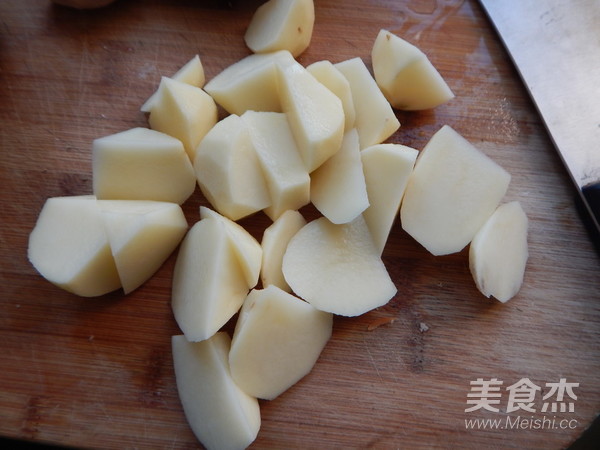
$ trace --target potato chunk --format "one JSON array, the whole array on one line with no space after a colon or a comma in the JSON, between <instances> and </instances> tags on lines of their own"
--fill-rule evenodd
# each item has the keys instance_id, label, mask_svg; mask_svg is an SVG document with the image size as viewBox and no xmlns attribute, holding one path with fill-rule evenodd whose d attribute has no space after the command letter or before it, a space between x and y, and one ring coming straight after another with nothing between
<instances>
[{"instance_id":1,"label":"potato chunk","mask_svg":"<svg viewBox=\"0 0 600 450\"><path fill-rule=\"evenodd\" d=\"M332 332L332 314L319 311L309 304L272 285L264 289L251 291L243 304L233 336L229 360L233 379L246 393L259 398L272 400L289 388L311 371Z\"/></svg>"},{"instance_id":2,"label":"potato chunk","mask_svg":"<svg viewBox=\"0 0 600 450\"><path fill-rule=\"evenodd\" d=\"M478 289L487 297L492 296L502 302L506 302L516 295L520 289L523 281L528 254L527 234L528 226L528 219L519 202L515 201L500 205L474 237L470 245L469 256L470 269Z\"/></svg>"},{"instance_id":3,"label":"potato chunk","mask_svg":"<svg viewBox=\"0 0 600 450\"><path fill-rule=\"evenodd\" d=\"M194 343L190 342L182 335L173 336L171 342L177 389L186 418L197 439L208 449L245 449L256 439L261 424L260 409L257 399L243 392L232 379L228 359L231 341L226 332L218 332L208 340Z\"/></svg>"},{"instance_id":4,"label":"potato chunk","mask_svg":"<svg viewBox=\"0 0 600 450\"><path fill-rule=\"evenodd\" d=\"M356 316L387 303L395 294L397 290L383 263L362 215L352 222L340 225L333 224L324 217L314 220L303 227L290 241L283 259L283 273L293 292L320 310L344 316Z\"/></svg>"}]
</instances>

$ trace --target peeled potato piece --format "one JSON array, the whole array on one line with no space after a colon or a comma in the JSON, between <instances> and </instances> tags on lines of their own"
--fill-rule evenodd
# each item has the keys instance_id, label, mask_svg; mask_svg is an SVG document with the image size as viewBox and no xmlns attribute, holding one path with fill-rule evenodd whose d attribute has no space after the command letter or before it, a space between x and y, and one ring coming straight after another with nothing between
<instances>
[{"instance_id":1,"label":"peeled potato piece","mask_svg":"<svg viewBox=\"0 0 600 450\"><path fill-rule=\"evenodd\" d=\"M204 69L200 59L199 55L196 55L177 71L171 78L177 81L201 88L205 85L205 78ZM140 109L143 112L150 112L159 95L159 92L154 92L147 100Z\"/></svg>"},{"instance_id":2,"label":"peeled potato piece","mask_svg":"<svg viewBox=\"0 0 600 450\"><path fill-rule=\"evenodd\" d=\"M100 199L149 200L170 202L181 204L191 196L196 186L196 176L191 162L185 151L181 141L164 133L139 127L94 140L93 145L93 193Z\"/></svg>"},{"instance_id":3,"label":"peeled potato piece","mask_svg":"<svg viewBox=\"0 0 600 450\"><path fill-rule=\"evenodd\" d=\"M226 231L230 239L231 245L244 274L249 289L252 288L257 284L260 274L263 253L261 245L247 230L237 223L204 206L200 206L200 219L213 218L217 220L221 220L225 226Z\"/></svg>"},{"instance_id":4,"label":"peeled potato piece","mask_svg":"<svg viewBox=\"0 0 600 450\"><path fill-rule=\"evenodd\" d=\"M210 338L239 310L249 290L245 275L232 246L231 241L223 221L208 217L197 222L189 231L181 244L173 272L171 305L176 321L189 341L200 341Z\"/></svg>"},{"instance_id":5,"label":"peeled potato piece","mask_svg":"<svg viewBox=\"0 0 600 450\"><path fill-rule=\"evenodd\" d=\"M528 226L528 219L519 202L515 201L499 206L477 233L470 244L469 255L470 270L478 288L486 297L492 296L502 302L506 302L516 295L520 289L523 281L528 254L527 234Z\"/></svg>"},{"instance_id":6,"label":"peeled potato piece","mask_svg":"<svg viewBox=\"0 0 600 450\"><path fill-rule=\"evenodd\" d=\"M99 296L120 288L121 284L101 214L95 196L85 195L84 196L56 197L47 199L29 236L28 251L29 260L42 276L59 287L77 295L87 297Z\"/></svg>"},{"instance_id":7,"label":"peeled potato piece","mask_svg":"<svg viewBox=\"0 0 600 450\"><path fill-rule=\"evenodd\" d=\"M280 50L288 50L295 58L309 47L314 25L315 15L313 0L269 0L257 8L244 36L247 46L256 53L270 52Z\"/></svg>"},{"instance_id":8,"label":"peeled potato piece","mask_svg":"<svg viewBox=\"0 0 600 450\"><path fill-rule=\"evenodd\" d=\"M263 211L273 220L285 211L298 209L310 202L310 177L303 163L286 116L284 113L247 111L241 117L247 124L251 140L268 187L271 205Z\"/></svg>"},{"instance_id":9,"label":"peeled potato piece","mask_svg":"<svg viewBox=\"0 0 600 450\"><path fill-rule=\"evenodd\" d=\"M332 314L319 311L309 304L271 284L264 289L251 291L245 301L240 313L233 336L229 359L233 379L246 393L259 398L272 400L289 388L310 372L332 333Z\"/></svg>"},{"instance_id":10,"label":"peeled potato piece","mask_svg":"<svg viewBox=\"0 0 600 450\"><path fill-rule=\"evenodd\" d=\"M217 108L214 100L201 88L168 78L163 76L160 84L157 98L153 103L150 110L149 123L152 129L160 131L176 138L182 142L190 160L194 161L197 146L206 134L217 123Z\"/></svg>"},{"instance_id":11,"label":"peeled potato piece","mask_svg":"<svg viewBox=\"0 0 600 450\"><path fill-rule=\"evenodd\" d=\"M361 157L369 202L369 207L362 213L373 237L376 246L382 254L394 221L399 213L401 201L403 197L409 177L412 172L418 153L416 149L398 144L377 144L361 151Z\"/></svg>"},{"instance_id":12,"label":"peeled potato piece","mask_svg":"<svg viewBox=\"0 0 600 450\"><path fill-rule=\"evenodd\" d=\"M232 379L228 359L231 341L226 332L219 332L206 341L191 343L182 335L176 335L171 338L174 369L178 394L187 420L197 439L208 449L245 449L256 439L261 424L260 409L257 399L243 392Z\"/></svg>"},{"instance_id":13,"label":"peeled potato piece","mask_svg":"<svg viewBox=\"0 0 600 450\"><path fill-rule=\"evenodd\" d=\"M123 289L126 294L134 290L140 286L152 276L172 253L183 238L188 228L186 219L180 206L174 203L138 200L98 200L97 204L101 211L104 224Z\"/></svg>"},{"instance_id":14,"label":"peeled potato piece","mask_svg":"<svg viewBox=\"0 0 600 450\"><path fill-rule=\"evenodd\" d=\"M369 206L369 201L361 159L357 129L350 129L345 134L340 150L314 171L311 175L310 195L312 203L319 211L333 223L338 224L351 222Z\"/></svg>"},{"instance_id":15,"label":"peeled potato piece","mask_svg":"<svg viewBox=\"0 0 600 450\"><path fill-rule=\"evenodd\" d=\"M217 212L233 220L237 220L269 207L271 202L267 185L258 157L252 143L247 123L238 116L231 114L220 121L209 131L198 147L194 164L197 180L202 192Z\"/></svg>"},{"instance_id":16,"label":"peeled potato piece","mask_svg":"<svg viewBox=\"0 0 600 450\"><path fill-rule=\"evenodd\" d=\"M345 118L345 130L349 130L354 127L355 118L356 114L349 82L335 66L330 61L322 60L311 64L306 68L315 78L335 94L341 100Z\"/></svg>"},{"instance_id":17,"label":"peeled potato piece","mask_svg":"<svg viewBox=\"0 0 600 450\"><path fill-rule=\"evenodd\" d=\"M285 279L282 272L282 261L288 244L291 239L306 223L306 221L298 210L288 210L279 216L270 226L265 229L261 243L263 253L261 271L261 280L263 286L274 285L287 292L291 292L291 289Z\"/></svg>"},{"instance_id":18,"label":"peeled potato piece","mask_svg":"<svg viewBox=\"0 0 600 450\"><path fill-rule=\"evenodd\" d=\"M405 110L419 110L430 109L445 103L454 98L454 94L440 74L425 54L415 46L386 30L380 30L372 49L372 62L375 79L387 99L394 108Z\"/></svg>"},{"instance_id":19,"label":"peeled potato piece","mask_svg":"<svg viewBox=\"0 0 600 450\"><path fill-rule=\"evenodd\" d=\"M461 251L473 238L477 232L498 206L506 192L510 181L510 174L470 143L453 129L446 125L436 132L419 155L408 183L402 203L400 216L403 229L434 255L444 255Z\"/></svg>"},{"instance_id":20,"label":"peeled potato piece","mask_svg":"<svg viewBox=\"0 0 600 450\"><path fill-rule=\"evenodd\" d=\"M397 291L380 257L379 251L375 245L362 215L352 222L340 225L333 224L324 217L314 220L303 227L290 241L283 259L282 269L286 280L295 294L307 301L320 310L344 316L356 316L387 303Z\"/></svg>"},{"instance_id":21,"label":"peeled potato piece","mask_svg":"<svg viewBox=\"0 0 600 450\"><path fill-rule=\"evenodd\" d=\"M250 55L230 65L205 84L204 88L214 99L220 105L231 114L242 115L246 110L282 112L277 86L278 82L278 66L285 66L296 63L290 52L284 49L280 51Z\"/></svg>"},{"instance_id":22,"label":"peeled potato piece","mask_svg":"<svg viewBox=\"0 0 600 450\"><path fill-rule=\"evenodd\" d=\"M356 114L354 126L358 131L361 149L383 142L400 128L400 124L392 108L361 58L357 57L337 63L334 66L345 76L349 83L355 107Z\"/></svg>"},{"instance_id":23,"label":"peeled potato piece","mask_svg":"<svg viewBox=\"0 0 600 450\"><path fill-rule=\"evenodd\" d=\"M279 74L278 85L282 109L286 114L306 169L310 173L318 167L330 157L339 150L343 138L345 118L341 100L298 63L285 66L279 66Z\"/></svg>"}]
</instances>

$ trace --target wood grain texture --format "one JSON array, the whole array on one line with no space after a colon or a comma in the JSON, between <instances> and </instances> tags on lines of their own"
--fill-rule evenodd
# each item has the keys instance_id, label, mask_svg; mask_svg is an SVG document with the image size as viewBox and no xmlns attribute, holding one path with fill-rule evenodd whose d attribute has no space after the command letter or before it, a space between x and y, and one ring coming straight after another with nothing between
<instances>
[{"instance_id":1,"label":"wood grain texture","mask_svg":"<svg viewBox=\"0 0 600 450\"><path fill-rule=\"evenodd\" d=\"M421 47L430 57L456 94L455 100L432 111L397 114L403 126L390 140L420 149L438 128L447 123L513 174L506 200L520 200L530 219L530 255L524 285L519 295L505 305L481 296L469 274L467 252L433 258L396 225L383 256L399 293L388 305L357 318L335 318L333 336L311 374L274 401L261 403L262 427L254 448L562 448L581 435L600 410L600 263L574 207L574 190L504 50L476 1L316 0L316 22L311 47L298 59L305 65L325 58L335 62L360 55L370 68L370 48L380 28L387 28ZM0 2L0 171L2 219L0 229L0 436L93 448L199 448L186 422L177 396L170 351L170 336L179 332L169 306L171 276L175 255L143 286L126 297L120 291L95 299L83 299L64 292L41 278L26 259L27 239L47 197L91 193L91 140L148 122L138 108L156 88L161 75L170 75L198 52L208 79L249 52L241 38L258 1L119 0L108 8L92 12L75 11L38 0ZM471 380L495 378L509 385L526 376L539 385L565 378L579 384L574 413L555 416L577 420L574 429L466 430L465 418L506 418L504 402L500 412L464 413ZM184 207L190 225L198 219L198 205L207 204L198 190ZM240 222L259 238L269 220L261 214ZM507 415L542 418L543 414L518 411Z\"/></svg>"}]
</instances>

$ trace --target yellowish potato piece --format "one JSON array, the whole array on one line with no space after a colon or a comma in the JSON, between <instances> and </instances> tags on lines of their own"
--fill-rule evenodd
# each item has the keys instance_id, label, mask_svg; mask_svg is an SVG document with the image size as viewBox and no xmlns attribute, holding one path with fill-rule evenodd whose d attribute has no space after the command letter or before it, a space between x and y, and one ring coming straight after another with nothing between
<instances>
[{"instance_id":1,"label":"yellowish potato piece","mask_svg":"<svg viewBox=\"0 0 600 450\"><path fill-rule=\"evenodd\" d=\"M263 251L261 271L261 280L264 287L274 285L286 292L291 292L291 289L283 276L282 267L283 256L291 239L306 223L306 221L298 210L288 210L282 214L268 227L264 231L261 243Z\"/></svg>"},{"instance_id":2,"label":"yellowish potato piece","mask_svg":"<svg viewBox=\"0 0 600 450\"><path fill-rule=\"evenodd\" d=\"M196 148L205 135L217 123L217 108L213 98L200 88L178 81L163 77L158 90L159 94L150 111L149 122L151 128L177 138L182 142L190 160L194 161Z\"/></svg>"},{"instance_id":3,"label":"yellowish potato piece","mask_svg":"<svg viewBox=\"0 0 600 450\"><path fill-rule=\"evenodd\" d=\"M246 122L236 115L232 114L219 121L207 134L198 147L194 164L197 180L202 192L217 212L233 220L237 220L269 207L271 202L265 178L256 153L252 143Z\"/></svg>"},{"instance_id":4,"label":"yellowish potato piece","mask_svg":"<svg viewBox=\"0 0 600 450\"><path fill-rule=\"evenodd\" d=\"M226 332L218 332L208 340L193 343L188 341L183 335L172 336L171 342L177 390L187 421L198 440L208 449L245 449L256 439L261 423L260 409L257 399L247 394L239 388L232 378L228 360L231 341Z\"/></svg>"},{"instance_id":5,"label":"yellowish potato piece","mask_svg":"<svg viewBox=\"0 0 600 450\"><path fill-rule=\"evenodd\" d=\"M191 196L196 186L196 178L194 170L181 141L164 133L146 128L134 128L132 129L94 140L92 169L93 173L93 190L98 199L154 200L182 204Z\"/></svg>"},{"instance_id":6,"label":"yellowish potato piece","mask_svg":"<svg viewBox=\"0 0 600 450\"><path fill-rule=\"evenodd\" d=\"M177 81L201 88L205 85L205 75L203 66L200 59L199 55L196 55L177 71L171 78ZM159 95L159 92L154 92L145 102L140 109L143 112L150 112L154 103Z\"/></svg>"},{"instance_id":7,"label":"yellowish potato piece","mask_svg":"<svg viewBox=\"0 0 600 450\"><path fill-rule=\"evenodd\" d=\"M262 259L262 249L261 245L247 230L237 223L218 213L206 207L200 206L200 219L213 218L217 220L221 220L225 226L226 231L229 237L231 245L244 274L249 289L253 288L258 282L260 274Z\"/></svg>"},{"instance_id":8,"label":"yellowish potato piece","mask_svg":"<svg viewBox=\"0 0 600 450\"><path fill-rule=\"evenodd\" d=\"M189 341L201 341L211 337L239 310L249 290L245 276L232 245L224 223L213 218L205 218L196 223L189 231L181 244L174 268L172 284L172 309L177 323Z\"/></svg>"},{"instance_id":9,"label":"yellowish potato piece","mask_svg":"<svg viewBox=\"0 0 600 450\"><path fill-rule=\"evenodd\" d=\"M397 290L388 273L362 215L352 222L339 225L333 224L324 216L310 222L301 229L290 241L283 259L282 269L285 278L295 294L312 304L316 309L344 316L357 316L384 305L396 294Z\"/></svg>"},{"instance_id":10,"label":"yellowish potato piece","mask_svg":"<svg viewBox=\"0 0 600 450\"><path fill-rule=\"evenodd\" d=\"M345 131L349 130L354 127L355 117L356 116L354 104L349 82L344 76L330 61L324 60L310 64L306 69L320 82L333 92L341 100L345 118Z\"/></svg>"},{"instance_id":11,"label":"yellowish potato piece","mask_svg":"<svg viewBox=\"0 0 600 450\"><path fill-rule=\"evenodd\" d=\"M377 144L361 151L361 157L368 197L370 205L363 213L364 218L370 230L377 248L382 253L395 220L399 213L401 201L418 155L418 150L403 145L390 143L388 144Z\"/></svg>"},{"instance_id":12,"label":"yellowish potato piece","mask_svg":"<svg viewBox=\"0 0 600 450\"><path fill-rule=\"evenodd\" d=\"M121 285L100 211L95 196L83 195L84 196L55 197L47 199L30 234L28 244L28 259L39 273L50 282L63 289L74 294L85 297L99 296L118 289Z\"/></svg>"},{"instance_id":13,"label":"yellowish potato piece","mask_svg":"<svg viewBox=\"0 0 600 450\"><path fill-rule=\"evenodd\" d=\"M244 39L248 47L255 53L271 52L281 50L288 50L295 58L307 49L310 43L314 26L315 13L313 0L269 0L258 7L253 16L245 34Z\"/></svg>"},{"instance_id":14,"label":"yellowish potato piece","mask_svg":"<svg viewBox=\"0 0 600 450\"><path fill-rule=\"evenodd\" d=\"M528 226L528 219L519 202L515 201L500 205L477 233L470 244L469 255L469 263L471 272L478 289L487 297L492 296L504 303L514 297L519 291L522 285L529 253L527 240Z\"/></svg>"},{"instance_id":15,"label":"yellowish potato piece","mask_svg":"<svg viewBox=\"0 0 600 450\"><path fill-rule=\"evenodd\" d=\"M278 89L278 66L285 66L296 63L290 52L286 50L281 50L275 52L250 55L232 64L206 83L204 88L214 99L219 104L230 114L242 115L247 110L282 112Z\"/></svg>"},{"instance_id":16,"label":"yellowish potato piece","mask_svg":"<svg viewBox=\"0 0 600 450\"><path fill-rule=\"evenodd\" d=\"M188 228L186 219L180 206L174 203L139 200L98 200L97 203L102 213L102 218L106 231L121 283L125 294L130 293L148 280L162 265L167 258L171 255L183 238Z\"/></svg>"},{"instance_id":17,"label":"yellowish potato piece","mask_svg":"<svg viewBox=\"0 0 600 450\"><path fill-rule=\"evenodd\" d=\"M356 111L355 126L359 134L361 149L383 142L399 129L400 124L392 108L361 58L357 57L335 64L335 66L346 78L349 82Z\"/></svg>"},{"instance_id":18,"label":"yellowish potato piece","mask_svg":"<svg viewBox=\"0 0 600 450\"><path fill-rule=\"evenodd\" d=\"M434 108L454 98L454 94L438 71L433 65L427 56L419 48L388 31L381 29L375 41L372 50L372 61L374 77L386 98L394 108L405 110L421 110Z\"/></svg>"},{"instance_id":19,"label":"yellowish potato piece","mask_svg":"<svg viewBox=\"0 0 600 450\"><path fill-rule=\"evenodd\" d=\"M298 298L270 284L266 289L251 290L242 307L233 336L229 357L232 379L249 395L264 399L272 400L291 387L311 371L332 333L332 314L320 311Z\"/></svg>"},{"instance_id":20,"label":"yellowish potato piece","mask_svg":"<svg viewBox=\"0 0 600 450\"><path fill-rule=\"evenodd\" d=\"M310 196L312 202L317 209L334 224L339 224L351 222L369 207L369 201L361 159L357 129L350 129L344 135L344 139L340 150L331 157L311 174Z\"/></svg>"},{"instance_id":21,"label":"yellowish potato piece","mask_svg":"<svg viewBox=\"0 0 600 450\"><path fill-rule=\"evenodd\" d=\"M285 211L298 209L310 202L310 178L301 158L286 116L284 113L247 111L241 117L248 126L249 134L265 178L269 193L271 205L263 211L273 220Z\"/></svg>"},{"instance_id":22,"label":"yellowish potato piece","mask_svg":"<svg viewBox=\"0 0 600 450\"><path fill-rule=\"evenodd\" d=\"M285 66L279 66L279 93L283 112L287 114L288 120L306 168L309 174L339 150L343 138L345 118L341 100L322 84L301 65L296 63Z\"/></svg>"},{"instance_id":23,"label":"yellowish potato piece","mask_svg":"<svg viewBox=\"0 0 600 450\"><path fill-rule=\"evenodd\" d=\"M400 216L403 229L434 255L444 255L461 251L471 240L498 206L506 192L510 181L510 174L470 143L452 128L446 125L434 134L420 154L410 177L402 203Z\"/></svg>"}]
</instances>

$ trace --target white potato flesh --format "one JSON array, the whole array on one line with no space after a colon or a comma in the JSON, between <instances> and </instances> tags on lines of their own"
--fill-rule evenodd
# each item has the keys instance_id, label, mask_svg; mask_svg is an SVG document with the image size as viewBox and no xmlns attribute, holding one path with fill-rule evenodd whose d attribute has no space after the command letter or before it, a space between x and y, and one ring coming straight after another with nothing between
<instances>
[{"instance_id":1,"label":"white potato flesh","mask_svg":"<svg viewBox=\"0 0 600 450\"><path fill-rule=\"evenodd\" d=\"M336 63L335 67L344 75L349 82L356 114L354 127L358 130L361 149L383 142L400 128L400 124L391 106L383 94L363 61L359 56L342 62Z\"/></svg>"},{"instance_id":2,"label":"white potato flesh","mask_svg":"<svg viewBox=\"0 0 600 450\"><path fill-rule=\"evenodd\" d=\"M519 291L522 285L529 253L527 237L528 229L528 219L521 205L517 200L499 206L477 233L470 244L469 255L469 263L471 272L477 287L487 297L492 296L504 303L514 297Z\"/></svg>"},{"instance_id":3,"label":"white potato flesh","mask_svg":"<svg viewBox=\"0 0 600 450\"><path fill-rule=\"evenodd\" d=\"M159 94L150 111L149 122L151 128L165 133L178 139L182 142L190 160L194 161L196 148L204 136L217 123L217 108L214 100L203 89L165 77L163 77L158 90Z\"/></svg>"},{"instance_id":4,"label":"white potato flesh","mask_svg":"<svg viewBox=\"0 0 600 450\"><path fill-rule=\"evenodd\" d=\"M418 150L403 145L389 143L387 144L377 144L361 151L361 157L369 202L369 207L362 213L373 238L376 246L382 254L392 228L400 209L400 205L411 173L418 155Z\"/></svg>"},{"instance_id":5,"label":"white potato flesh","mask_svg":"<svg viewBox=\"0 0 600 450\"><path fill-rule=\"evenodd\" d=\"M251 291L242 306L233 336L229 358L232 377L241 389L252 396L264 399L272 400L291 387L311 371L331 335L333 318L332 314L320 311L304 301L270 284L266 289Z\"/></svg>"},{"instance_id":6,"label":"white potato flesh","mask_svg":"<svg viewBox=\"0 0 600 450\"><path fill-rule=\"evenodd\" d=\"M358 134L355 128L346 132L340 150L330 158L311 174L310 196L312 202L317 209L334 224L339 224L351 222L369 207L369 201L361 159Z\"/></svg>"},{"instance_id":7,"label":"white potato flesh","mask_svg":"<svg viewBox=\"0 0 600 450\"><path fill-rule=\"evenodd\" d=\"M191 161L187 155L181 141L164 133L141 127L128 130L94 140L92 145L93 157L92 165L93 177L93 191L98 199L153 200L182 204L192 195L196 186L196 178Z\"/></svg>"},{"instance_id":8,"label":"white potato flesh","mask_svg":"<svg viewBox=\"0 0 600 450\"><path fill-rule=\"evenodd\" d=\"M289 123L298 146L304 164L308 172L313 171L339 150L343 138L345 118L341 100L298 63L286 66L279 66L279 93L283 112L287 114Z\"/></svg>"},{"instance_id":9,"label":"white potato flesh","mask_svg":"<svg viewBox=\"0 0 600 450\"><path fill-rule=\"evenodd\" d=\"M446 125L433 135L418 157L406 189L401 208L401 223L404 230L434 255L444 255L461 251L473 238L477 232L498 206L506 192L510 181L510 174L470 143L452 128Z\"/></svg>"},{"instance_id":10,"label":"white potato flesh","mask_svg":"<svg viewBox=\"0 0 600 450\"><path fill-rule=\"evenodd\" d=\"M374 76L382 92L393 107L402 110L421 110L434 108L454 98L454 94L438 71L433 65L429 59L419 48L386 30L381 29L375 41L371 52Z\"/></svg>"},{"instance_id":11,"label":"white potato flesh","mask_svg":"<svg viewBox=\"0 0 600 450\"><path fill-rule=\"evenodd\" d=\"M270 53L252 54L232 64L206 83L204 88L214 99L220 105L228 112L232 114L241 115L247 110L282 112L277 86L278 82L278 66L284 66L296 63L290 52L286 50L279 51Z\"/></svg>"},{"instance_id":12,"label":"white potato flesh","mask_svg":"<svg viewBox=\"0 0 600 450\"><path fill-rule=\"evenodd\" d=\"M354 127L355 118L356 114L352 94L348 80L344 76L330 61L324 60L310 64L306 69L320 82L330 90L341 100L345 118L345 130L349 130Z\"/></svg>"},{"instance_id":13,"label":"white potato flesh","mask_svg":"<svg viewBox=\"0 0 600 450\"><path fill-rule=\"evenodd\" d=\"M188 228L186 219L180 206L174 203L139 200L98 200L97 203L102 213L102 217L123 290L127 294L139 287L151 277L174 251L183 238Z\"/></svg>"},{"instance_id":14,"label":"white potato flesh","mask_svg":"<svg viewBox=\"0 0 600 450\"><path fill-rule=\"evenodd\" d=\"M60 288L77 295L87 297L99 296L118 289L121 285L100 211L95 196L85 195L84 196L56 197L47 199L30 234L28 244L28 258L37 271L46 279Z\"/></svg>"},{"instance_id":15,"label":"white potato flesh","mask_svg":"<svg viewBox=\"0 0 600 450\"><path fill-rule=\"evenodd\" d=\"M203 66L200 59L199 55L196 55L177 71L171 78L174 80L178 81L201 88L205 85L205 75ZM159 95L159 92L154 92L145 102L140 109L143 112L149 113L151 110L154 103Z\"/></svg>"},{"instance_id":16,"label":"white potato flesh","mask_svg":"<svg viewBox=\"0 0 600 450\"><path fill-rule=\"evenodd\" d=\"M285 211L298 209L310 202L310 178L301 158L286 116L284 113L247 111L241 117L247 124L251 139L266 181L269 192L271 205L263 211L273 220Z\"/></svg>"},{"instance_id":17,"label":"white potato flesh","mask_svg":"<svg viewBox=\"0 0 600 450\"><path fill-rule=\"evenodd\" d=\"M324 217L314 220L303 227L290 241L283 259L282 269L286 280L295 294L312 304L316 309L344 316L357 316L385 304L396 294L397 290L389 275L362 215L352 222L339 225L333 224Z\"/></svg>"},{"instance_id":18,"label":"white potato flesh","mask_svg":"<svg viewBox=\"0 0 600 450\"><path fill-rule=\"evenodd\" d=\"M307 49L310 43L314 26L315 13L313 0L269 0L257 8L244 35L244 39L248 47L255 53L271 52L281 50L288 50L295 57L299 56L303 51Z\"/></svg>"},{"instance_id":19,"label":"white potato flesh","mask_svg":"<svg viewBox=\"0 0 600 450\"><path fill-rule=\"evenodd\" d=\"M261 425L260 407L256 398L250 396L241 390L232 379L228 359L231 341L226 332L219 332L206 341L191 343L182 335L172 336L171 342L177 390L186 419L195 435L207 450L227 449L245 449L256 439Z\"/></svg>"},{"instance_id":20,"label":"white potato flesh","mask_svg":"<svg viewBox=\"0 0 600 450\"><path fill-rule=\"evenodd\" d=\"M200 341L209 338L221 328L240 308L249 290L244 274L235 253L223 222L212 218L205 218L196 223L189 231L181 244L173 272L172 289L172 309L178 325L189 341Z\"/></svg>"},{"instance_id":21,"label":"white potato flesh","mask_svg":"<svg viewBox=\"0 0 600 450\"><path fill-rule=\"evenodd\" d=\"M282 214L269 226L264 231L261 243L263 253L261 271L261 280L263 286L274 285L287 292L291 292L291 289L283 276L282 267L283 256L291 239L307 222L298 210L288 210Z\"/></svg>"},{"instance_id":22,"label":"white potato flesh","mask_svg":"<svg viewBox=\"0 0 600 450\"><path fill-rule=\"evenodd\" d=\"M209 208L202 206L200 208L200 219L213 218L222 221L225 226L231 245L244 274L249 289L253 288L258 282L260 274L263 253L261 245L247 230L237 223Z\"/></svg>"},{"instance_id":23,"label":"white potato flesh","mask_svg":"<svg viewBox=\"0 0 600 450\"><path fill-rule=\"evenodd\" d=\"M239 116L232 114L219 121L207 134L198 147L194 164L197 180L202 192L217 212L233 220L237 220L271 206L269 191L255 150L251 140L247 124Z\"/></svg>"}]
</instances>

